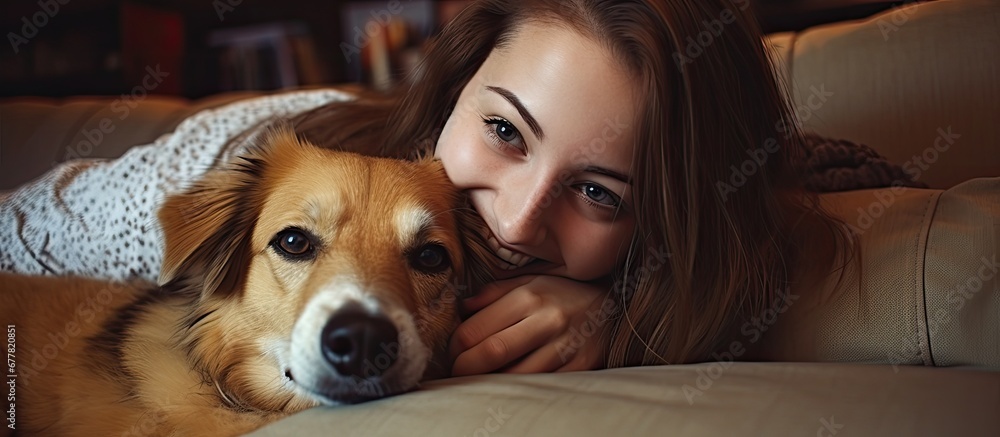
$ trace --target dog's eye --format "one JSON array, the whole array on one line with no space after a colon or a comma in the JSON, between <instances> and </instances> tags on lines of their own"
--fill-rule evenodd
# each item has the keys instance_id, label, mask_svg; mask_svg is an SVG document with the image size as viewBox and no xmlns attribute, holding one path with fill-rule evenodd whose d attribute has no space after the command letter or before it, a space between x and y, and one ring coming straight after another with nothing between
<instances>
[{"instance_id":1,"label":"dog's eye","mask_svg":"<svg viewBox=\"0 0 1000 437\"><path fill-rule=\"evenodd\" d=\"M445 248L438 244L428 244L419 247L411 253L410 260L411 267L428 274L434 274L442 272L450 267L450 259Z\"/></svg>"},{"instance_id":2,"label":"dog's eye","mask_svg":"<svg viewBox=\"0 0 1000 437\"><path fill-rule=\"evenodd\" d=\"M314 254L315 247L309 235L303 231L295 228L289 228L278 233L271 245L282 255L291 259L297 260L308 259Z\"/></svg>"}]
</instances>

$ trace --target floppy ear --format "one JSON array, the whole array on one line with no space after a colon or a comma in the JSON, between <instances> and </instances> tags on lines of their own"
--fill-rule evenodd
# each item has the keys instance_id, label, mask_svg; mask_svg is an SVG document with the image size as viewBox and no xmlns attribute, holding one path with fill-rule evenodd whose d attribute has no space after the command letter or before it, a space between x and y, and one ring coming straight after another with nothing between
<instances>
[{"instance_id":1,"label":"floppy ear","mask_svg":"<svg viewBox=\"0 0 1000 437\"><path fill-rule=\"evenodd\" d=\"M483 286L494 280L488 263L493 257L486 240L490 230L482 218L471 204L466 196L456 190L450 180L440 159L434 157L432 152L427 152L414 157L414 161L428 166L440 174L442 183L448 186L440 191L450 193L452 209L461 244L463 262L461 271L457 272L456 278L465 286L464 290L471 290L465 297L477 292Z\"/></svg>"},{"instance_id":2,"label":"floppy ear","mask_svg":"<svg viewBox=\"0 0 1000 437\"><path fill-rule=\"evenodd\" d=\"M185 192L168 197L159 211L159 217L165 239L165 252L158 283L163 287L191 289L205 298L215 293L235 293L242 289L251 257L251 238L263 202L266 196L266 185L263 180L269 156L275 148L287 142L281 139L287 134L297 145L294 135L284 129L265 135L265 140L258 146L251 148L220 168L209 172Z\"/></svg>"},{"instance_id":3,"label":"floppy ear","mask_svg":"<svg viewBox=\"0 0 1000 437\"><path fill-rule=\"evenodd\" d=\"M482 287L494 280L488 264L493 257L486 241L486 236L489 231L484 221L465 196L461 195L459 199L459 206L455 208L456 220L460 234L465 258L463 275L462 279L470 291L466 297L478 292Z\"/></svg>"}]
</instances>

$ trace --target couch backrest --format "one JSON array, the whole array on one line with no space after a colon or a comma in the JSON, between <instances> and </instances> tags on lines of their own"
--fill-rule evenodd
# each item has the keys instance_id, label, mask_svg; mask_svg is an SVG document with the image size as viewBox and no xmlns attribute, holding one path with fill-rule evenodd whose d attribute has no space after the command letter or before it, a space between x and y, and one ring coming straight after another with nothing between
<instances>
[{"instance_id":1,"label":"couch backrest","mask_svg":"<svg viewBox=\"0 0 1000 437\"><path fill-rule=\"evenodd\" d=\"M198 111L260 94L256 92L233 92L194 101L181 98L154 95L124 98L120 96L81 96L63 99L24 97L0 101L0 191L14 188L42 175L59 163L70 159L111 158L121 156L129 147L150 143L162 134L172 131L182 120Z\"/></svg>"},{"instance_id":2,"label":"couch backrest","mask_svg":"<svg viewBox=\"0 0 1000 437\"><path fill-rule=\"evenodd\" d=\"M933 188L947 188L974 177L1000 176L1000 0L939 0L925 3L909 3L861 21L818 26L800 32L769 35L767 40L777 58L776 69L785 83L802 126L820 134L868 144Z\"/></svg>"}]
</instances>

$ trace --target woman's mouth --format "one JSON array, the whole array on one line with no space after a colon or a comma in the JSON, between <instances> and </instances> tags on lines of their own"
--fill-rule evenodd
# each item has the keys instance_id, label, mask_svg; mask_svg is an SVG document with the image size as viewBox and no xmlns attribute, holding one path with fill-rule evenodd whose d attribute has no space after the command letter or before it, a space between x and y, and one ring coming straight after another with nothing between
<instances>
[{"instance_id":1,"label":"woman's mouth","mask_svg":"<svg viewBox=\"0 0 1000 437\"><path fill-rule=\"evenodd\" d=\"M495 236L491 234L488 239L487 242L490 248L498 258L507 263L498 267L504 270L513 270L521 267L535 260L536 258L530 256L519 252L516 252L501 246L499 242Z\"/></svg>"}]
</instances>

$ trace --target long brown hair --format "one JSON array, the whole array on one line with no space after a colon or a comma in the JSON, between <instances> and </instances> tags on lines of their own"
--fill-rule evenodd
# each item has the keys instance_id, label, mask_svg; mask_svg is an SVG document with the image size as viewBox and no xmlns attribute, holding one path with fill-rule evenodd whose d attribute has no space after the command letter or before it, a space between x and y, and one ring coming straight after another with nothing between
<instances>
[{"instance_id":1,"label":"long brown hair","mask_svg":"<svg viewBox=\"0 0 1000 437\"><path fill-rule=\"evenodd\" d=\"M738 324L770 308L795 279L790 271L829 269L834 258L800 256L798 236L803 223L812 223L840 247L851 244L841 226L818 206L815 195L804 192L794 163L801 155L800 135L771 69L759 28L741 0L660 0L634 1L576 0L481 0L466 9L436 37L421 67L400 87L386 95L366 95L352 102L328 105L294 118L295 129L314 143L389 156L406 157L433 146L460 93L494 47L502 45L523 23L540 20L562 22L603 44L632 74L640 95L633 164L636 229L625 262L614 274L617 315L604 333L610 337L608 367L705 361Z\"/></svg>"}]
</instances>

